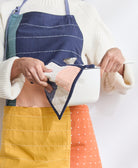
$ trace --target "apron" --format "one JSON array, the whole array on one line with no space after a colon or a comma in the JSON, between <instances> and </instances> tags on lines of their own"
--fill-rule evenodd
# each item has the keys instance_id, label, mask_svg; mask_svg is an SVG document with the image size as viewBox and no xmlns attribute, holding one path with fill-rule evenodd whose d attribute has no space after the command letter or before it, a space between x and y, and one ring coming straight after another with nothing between
<instances>
[{"instance_id":1,"label":"apron","mask_svg":"<svg viewBox=\"0 0 138 168\"><path fill-rule=\"evenodd\" d=\"M89 113L88 105L69 106L65 109L61 120L58 119L52 107L25 107L22 103L22 106L17 106L17 101L20 96L20 94L16 100L6 100L6 104L4 108L2 138L0 154L0 168L9 168L13 167L20 168L51 168L55 167L66 168L76 168L77 166L85 168L101 168L101 162L94 132ZM6 53L5 58L7 59L16 55L19 57L30 57L39 59L45 63L45 66L52 61L58 65L62 66L67 65L68 61L72 61L76 65L82 65L81 55L83 43L83 37L75 18L74 15L70 15L68 0L65 0L66 15L56 15L39 12L29 12L22 14L19 13L21 8L27 0L24 0L21 6L12 11L7 23L6 36ZM33 101L35 96L31 96ZM26 82L24 86L28 86Z\"/></svg>"}]
</instances>

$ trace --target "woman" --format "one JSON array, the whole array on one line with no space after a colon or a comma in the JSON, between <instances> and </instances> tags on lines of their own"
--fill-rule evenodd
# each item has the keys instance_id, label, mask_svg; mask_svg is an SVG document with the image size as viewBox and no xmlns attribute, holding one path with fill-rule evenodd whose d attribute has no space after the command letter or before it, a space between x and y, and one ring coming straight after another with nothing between
<instances>
[{"instance_id":1,"label":"woman","mask_svg":"<svg viewBox=\"0 0 138 168\"><path fill-rule=\"evenodd\" d=\"M128 64L124 64L125 59L120 50L114 46L113 40L110 32L101 19L93 6L87 2L78 0L69 0L69 5L67 0L30 0L26 1L20 0L12 0L1 3L0 16L1 14L0 33L1 40L0 47L0 56L1 60L0 67L0 86L1 108L1 113L4 109L2 138L0 156L0 167L24 167L58 167L62 168L69 167L73 168L80 167L98 168L102 167L97 145L87 105L70 106L67 107L61 120L58 120L45 95L44 87L50 94L53 88L48 84L48 80L44 73L52 71L45 66L51 59L55 59L59 63L60 56L63 52L65 58L71 57L70 50L77 51L81 54L81 58L75 55L78 64L84 62L86 65L92 63L101 66L102 72L102 89L107 92L115 91L123 94L133 86L133 80L131 70ZM4 32L6 28L6 23L11 11L16 7L14 6L21 6L14 11L11 19L8 21L9 25L7 32L8 36L8 40L6 44L7 49L6 60L4 60ZM66 38L61 36L62 32L68 34ZM44 32L47 33L48 39L44 36ZM71 33L72 39L68 33ZM51 46L56 48L52 50ZM60 44L63 39L64 43ZM57 35L60 36L58 40ZM5 8L7 9L5 13Z\"/></svg>"}]
</instances>

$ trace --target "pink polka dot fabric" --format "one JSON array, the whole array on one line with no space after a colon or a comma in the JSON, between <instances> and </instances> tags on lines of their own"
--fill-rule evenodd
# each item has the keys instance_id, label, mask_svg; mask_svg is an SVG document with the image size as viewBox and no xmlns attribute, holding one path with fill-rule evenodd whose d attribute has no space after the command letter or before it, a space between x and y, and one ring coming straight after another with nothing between
<instances>
[{"instance_id":1,"label":"pink polka dot fabric","mask_svg":"<svg viewBox=\"0 0 138 168\"><path fill-rule=\"evenodd\" d=\"M99 152L95 136L91 120L89 113L89 110L87 105L80 105L76 106L72 106L70 107L71 115L71 147L70 164L70 168L102 168L101 160L99 154Z\"/></svg>"}]
</instances>

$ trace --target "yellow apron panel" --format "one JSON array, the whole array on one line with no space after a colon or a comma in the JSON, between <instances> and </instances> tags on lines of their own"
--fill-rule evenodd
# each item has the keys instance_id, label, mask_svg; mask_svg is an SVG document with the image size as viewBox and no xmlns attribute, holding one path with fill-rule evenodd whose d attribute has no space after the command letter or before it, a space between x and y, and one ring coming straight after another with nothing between
<instances>
[{"instance_id":1,"label":"yellow apron panel","mask_svg":"<svg viewBox=\"0 0 138 168\"><path fill-rule=\"evenodd\" d=\"M20 168L25 168L44 167L51 168L55 167L66 168L70 168L70 164L71 132L71 120L70 109L67 107L63 116L61 120L58 119L55 113L51 107L28 107L8 106L4 106L3 128L2 133L2 138L0 156L0 168L9 168L13 167Z\"/></svg>"}]
</instances>

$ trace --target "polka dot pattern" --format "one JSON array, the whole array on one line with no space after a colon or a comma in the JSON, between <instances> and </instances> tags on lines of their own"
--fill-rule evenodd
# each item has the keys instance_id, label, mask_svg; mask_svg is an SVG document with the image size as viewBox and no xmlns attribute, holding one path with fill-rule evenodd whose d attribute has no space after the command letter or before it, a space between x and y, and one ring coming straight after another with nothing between
<instances>
[{"instance_id":1,"label":"polka dot pattern","mask_svg":"<svg viewBox=\"0 0 138 168\"><path fill-rule=\"evenodd\" d=\"M87 105L79 105L77 106L70 106L71 116L71 145L70 164L70 168L102 168L101 160L99 154L99 152L95 136L91 120L89 113L89 110Z\"/></svg>"}]
</instances>

